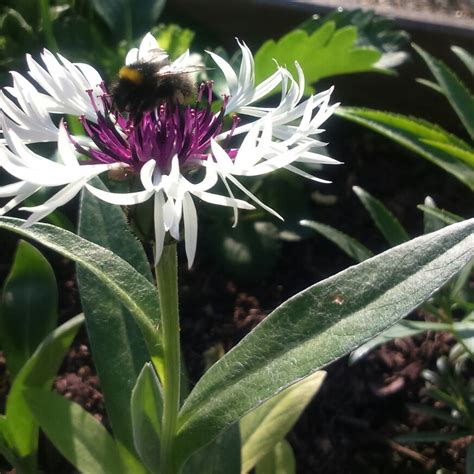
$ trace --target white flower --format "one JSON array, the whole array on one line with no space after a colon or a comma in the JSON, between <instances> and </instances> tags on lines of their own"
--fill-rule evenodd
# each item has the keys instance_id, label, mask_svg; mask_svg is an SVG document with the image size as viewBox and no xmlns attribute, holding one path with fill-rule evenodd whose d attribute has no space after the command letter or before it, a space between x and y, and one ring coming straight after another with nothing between
<instances>
[{"instance_id":1,"label":"white flower","mask_svg":"<svg viewBox=\"0 0 474 474\"><path fill-rule=\"evenodd\" d=\"M61 187L51 198L39 206L22 208L31 214L24 225L31 225L70 200L85 187L99 199L117 205L133 206L154 199L155 256L159 260L167 232L177 241L180 237L180 223L184 222L184 239L189 265L194 261L199 226L194 198L209 203L233 208L236 226L239 209L255 209L254 205L235 197L233 187L257 204L281 219L278 213L264 204L238 181L238 176L260 176L283 168L314 180L325 181L310 175L293 164L302 163L335 164L339 162L312 150L325 145L315 137L322 131L320 127L333 112L335 106L328 105L332 89L303 100L304 76L297 62L298 79L294 78L285 67L277 66L275 73L256 86L253 56L244 42L238 42L243 54L238 73L223 59L214 53L209 53L224 75L227 83L228 93L219 112L211 113L212 83L202 83L197 93L197 105L173 106L165 101L136 119L117 110L101 77L95 69L85 64L73 64L63 57L46 51L41 55L42 65L27 55L29 79L13 72L13 85L0 92L0 121L3 137L0 141L0 166L17 181L0 188L0 197L12 198L0 210L0 214L7 212L42 188ZM152 35L147 34L138 48L131 49L124 60L129 67L138 62L158 61L164 64L161 72L175 74L191 66L193 57L188 51L171 63ZM96 188L88 182L94 177L114 169L138 177L142 187L127 193L114 193ZM79 116L86 136L71 136L61 120L59 128L53 118L55 114ZM57 142L57 162L34 153L28 145L39 142ZM282 90L280 102L276 107L259 107L256 103L279 86ZM229 194L224 196L211 191L220 179ZM242 135L243 139L238 149L232 147L232 137ZM231 127L225 128L224 117L229 114L233 116ZM239 116L248 117L241 123Z\"/></svg>"}]
</instances>

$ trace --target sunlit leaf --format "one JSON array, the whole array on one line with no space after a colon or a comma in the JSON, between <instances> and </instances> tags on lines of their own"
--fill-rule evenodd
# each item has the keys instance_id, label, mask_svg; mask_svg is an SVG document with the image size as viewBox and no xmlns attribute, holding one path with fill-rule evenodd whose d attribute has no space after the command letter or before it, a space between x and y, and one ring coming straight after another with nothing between
<instances>
[{"instance_id":1,"label":"sunlit leaf","mask_svg":"<svg viewBox=\"0 0 474 474\"><path fill-rule=\"evenodd\" d=\"M208 370L198 382L185 402L179 416L177 440L177 450L185 457L207 443L247 413L277 393L354 349L392 325L427 299L470 261L474 252L474 218L400 245L312 286L291 298L274 311L236 346Z\"/></svg>"},{"instance_id":2,"label":"sunlit leaf","mask_svg":"<svg viewBox=\"0 0 474 474\"><path fill-rule=\"evenodd\" d=\"M460 79L441 61L433 57L419 46L415 45L413 46L427 64L438 83L472 139L474 139L474 98Z\"/></svg>"},{"instance_id":3,"label":"sunlit leaf","mask_svg":"<svg viewBox=\"0 0 474 474\"><path fill-rule=\"evenodd\" d=\"M255 54L255 66L257 83L263 80L275 71L275 60L278 64L288 67L290 71L296 74L294 62L298 62L304 71L307 84L312 84L323 78L336 75L375 70L375 63L383 56L381 52L373 48L362 48L354 46L357 38L357 28L353 26L347 26L336 30L335 22L327 22L311 34L301 29L291 31L276 42L272 40L266 41ZM307 87L307 93L313 90Z\"/></svg>"},{"instance_id":4,"label":"sunlit leaf","mask_svg":"<svg viewBox=\"0 0 474 474\"><path fill-rule=\"evenodd\" d=\"M255 471L256 474L296 474L296 462L292 447L286 440L282 440L257 464Z\"/></svg>"},{"instance_id":5,"label":"sunlit leaf","mask_svg":"<svg viewBox=\"0 0 474 474\"><path fill-rule=\"evenodd\" d=\"M277 394L243 417L240 421L240 426L242 449L242 472L245 473L249 471L268 453L279 443L281 442L296 422L308 404L318 391L323 383L326 373L322 371L318 371Z\"/></svg>"},{"instance_id":6,"label":"sunlit leaf","mask_svg":"<svg viewBox=\"0 0 474 474\"><path fill-rule=\"evenodd\" d=\"M336 109L336 114L367 127L395 141L436 164L453 175L474 191L474 167L470 166L449 153L429 144L425 140L429 140L456 146L469 152L473 150L466 143L442 129L436 125L423 120L375 110L358 108L341 108Z\"/></svg>"}]
</instances>

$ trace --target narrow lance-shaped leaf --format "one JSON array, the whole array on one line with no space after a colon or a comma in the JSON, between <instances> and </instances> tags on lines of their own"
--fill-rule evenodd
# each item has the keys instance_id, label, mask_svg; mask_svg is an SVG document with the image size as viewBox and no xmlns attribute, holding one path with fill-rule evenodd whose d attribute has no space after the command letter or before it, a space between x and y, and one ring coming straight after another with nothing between
<instances>
[{"instance_id":1,"label":"narrow lance-shaped leaf","mask_svg":"<svg viewBox=\"0 0 474 474\"><path fill-rule=\"evenodd\" d=\"M309 227L313 229L325 237L339 247L346 254L358 262L361 262L373 256L373 254L369 249L359 242L346 234L330 226L314 221L305 220L301 221L301 225Z\"/></svg>"},{"instance_id":2,"label":"narrow lance-shaped leaf","mask_svg":"<svg viewBox=\"0 0 474 474\"><path fill-rule=\"evenodd\" d=\"M0 332L1 346L6 356L10 375L15 377L43 339L57 326L57 306L58 298L56 281L53 270L48 262L39 251L30 244L24 241L20 241L18 246L13 265L4 285L0 308Z\"/></svg>"},{"instance_id":3,"label":"narrow lance-shaped leaf","mask_svg":"<svg viewBox=\"0 0 474 474\"><path fill-rule=\"evenodd\" d=\"M426 140L441 143L451 144L471 152L472 148L461 140L442 129L436 125L423 120L392 113L362 108L346 108L340 107L334 112L338 115L367 127L395 141L431 161L451 174L474 191L474 168L466 163L447 152L429 144Z\"/></svg>"},{"instance_id":4,"label":"narrow lance-shaped leaf","mask_svg":"<svg viewBox=\"0 0 474 474\"><path fill-rule=\"evenodd\" d=\"M474 75L474 56L464 49L458 46L452 46L451 49L458 57L464 64L471 74Z\"/></svg>"},{"instance_id":5,"label":"narrow lance-shaped leaf","mask_svg":"<svg viewBox=\"0 0 474 474\"><path fill-rule=\"evenodd\" d=\"M27 466L31 470L36 464L36 455L38 439L38 426L29 409L25 399L31 387L49 389L65 355L84 319L82 314L71 319L56 329L45 338L18 374L11 388L6 405L6 423L9 442L20 463L19 468Z\"/></svg>"},{"instance_id":6,"label":"narrow lance-shaped leaf","mask_svg":"<svg viewBox=\"0 0 474 474\"><path fill-rule=\"evenodd\" d=\"M428 66L455 111L472 139L474 139L474 98L470 93L462 82L443 62L433 57L427 52L417 45L412 45L420 55Z\"/></svg>"},{"instance_id":7,"label":"narrow lance-shaped leaf","mask_svg":"<svg viewBox=\"0 0 474 474\"><path fill-rule=\"evenodd\" d=\"M130 470L139 471L133 458L137 458L134 446L130 408L131 393L137 378L145 362L149 360L144 340L140 330L129 311L104 282L90 271L84 270L79 265L77 273L78 284L93 356L100 380L109 421L115 437L123 447L122 453L125 458L130 458ZM132 266L150 282L152 279L149 264L141 244L130 232L125 215L119 206L114 206L96 199L88 192L84 192L81 202L78 232L80 236L111 251ZM100 180L96 179L93 184L98 188L106 189Z\"/></svg>"},{"instance_id":8,"label":"narrow lance-shaped leaf","mask_svg":"<svg viewBox=\"0 0 474 474\"><path fill-rule=\"evenodd\" d=\"M445 223L447 225L453 224L458 222L462 222L463 218L462 217L448 211L427 205L418 205L417 208L421 210L425 213L430 215L436 218L440 221Z\"/></svg>"},{"instance_id":9,"label":"narrow lance-shaped leaf","mask_svg":"<svg viewBox=\"0 0 474 474\"><path fill-rule=\"evenodd\" d=\"M45 433L62 455L82 473L107 474L123 474L127 472L121 462L121 457L114 440L108 433L106 429L98 420L79 405L55 393L37 389L28 391L27 400L30 408Z\"/></svg>"},{"instance_id":10,"label":"narrow lance-shaped leaf","mask_svg":"<svg viewBox=\"0 0 474 474\"><path fill-rule=\"evenodd\" d=\"M386 240L391 246L395 246L407 241L411 238L400 223L394 216L380 201L358 186L354 186L353 190L369 213L377 227L380 231Z\"/></svg>"},{"instance_id":11,"label":"narrow lance-shaped leaf","mask_svg":"<svg viewBox=\"0 0 474 474\"><path fill-rule=\"evenodd\" d=\"M147 363L143 368L138 378L132 393L131 404L133 435L136 450L145 464L151 472L157 472L159 468L160 439L163 410L162 388L152 364Z\"/></svg>"},{"instance_id":12,"label":"narrow lance-shaped leaf","mask_svg":"<svg viewBox=\"0 0 474 474\"><path fill-rule=\"evenodd\" d=\"M37 241L43 245L76 262L84 269L97 277L133 315L143 334L153 361L158 368L162 370L162 349L158 337L157 329L159 314L159 306L156 289L146 278L125 261L108 250L101 247L65 230L46 224L35 224L27 228L22 227L24 220L6 217L0 217L0 228L6 229Z\"/></svg>"},{"instance_id":13,"label":"narrow lance-shaped leaf","mask_svg":"<svg viewBox=\"0 0 474 474\"><path fill-rule=\"evenodd\" d=\"M223 430L267 399L299 380L340 357L386 329L419 305L437 290L472 258L474 251L474 218L401 245L346 270L305 290L286 301L210 369L195 386L181 410L178 424L177 445L182 455L186 456L218 435Z\"/></svg>"},{"instance_id":14,"label":"narrow lance-shaped leaf","mask_svg":"<svg viewBox=\"0 0 474 474\"><path fill-rule=\"evenodd\" d=\"M296 474L296 462L292 447L286 440L280 442L257 464L255 472L257 474Z\"/></svg>"},{"instance_id":15,"label":"narrow lance-shaped leaf","mask_svg":"<svg viewBox=\"0 0 474 474\"><path fill-rule=\"evenodd\" d=\"M242 473L248 472L258 463L261 458L271 451L274 446L283 440L285 435L289 432L311 400L319 390L324 380L326 373L322 371L318 371L284 390L243 417L240 421L240 426L242 449Z\"/></svg>"},{"instance_id":16,"label":"narrow lance-shaped leaf","mask_svg":"<svg viewBox=\"0 0 474 474\"><path fill-rule=\"evenodd\" d=\"M444 227L447 224L436 216L425 210L423 210L423 221L424 235L438 230ZM434 200L429 196L427 196L424 201L424 207L432 210L437 211L438 209Z\"/></svg>"}]
</instances>

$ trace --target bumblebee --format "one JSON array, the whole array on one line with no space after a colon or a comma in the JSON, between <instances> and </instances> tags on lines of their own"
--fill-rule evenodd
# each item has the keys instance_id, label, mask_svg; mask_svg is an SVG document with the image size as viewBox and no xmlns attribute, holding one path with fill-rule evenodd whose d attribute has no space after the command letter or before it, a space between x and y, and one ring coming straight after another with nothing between
<instances>
[{"instance_id":1,"label":"bumblebee","mask_svg":"<svg viewBox=\"0 0 474 474\"><path fill-rule=\"evenodd\" d=\"M172 66L166 53L160 49L152 51L148 57L123 67L119 70L117 80L112 84L111 91L114 105L121 112L128 112L134 123L138 123L145 112L152 110L165 103L177 105L185 103L193 94L196 88L190 73L202 70L197 66Z\"/></svg>"}]
</instances>

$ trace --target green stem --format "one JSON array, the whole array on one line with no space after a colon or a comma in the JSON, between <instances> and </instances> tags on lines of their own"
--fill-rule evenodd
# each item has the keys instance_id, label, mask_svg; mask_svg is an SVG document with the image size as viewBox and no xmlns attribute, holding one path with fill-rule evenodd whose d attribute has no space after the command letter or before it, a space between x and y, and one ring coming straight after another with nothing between
<instances>
[{"instance_id":1,"label":"green stem","mask_svg":"<svg viewBox=\"0 0 474 474\"><path fill-rule=\"evenodd\" d=\"M176 243L165 246L160 260L156 267L156 275L160 301L162 338L164 355L164 365L163 394L164 401L163 414L163 423L161 441L161 453L160 457L161 467L160 473L173 474L177 471L174 465L173 447L176 430L179 407L181 370L180 355L179 321L178 298L177 265Z\"/></svg>"},{"instance_id":2,"label":"green stem","mask_svg":"<svg viewBox=\"0 0 474 474\"><path fill-rule=\"evenodd\" d=\"M44 34L47 46L52 52L58 52L58 47L53 31L50 13L50 9L49 0L40 0L40 9L41 15Z\"/></svg>"}]
</instances>

